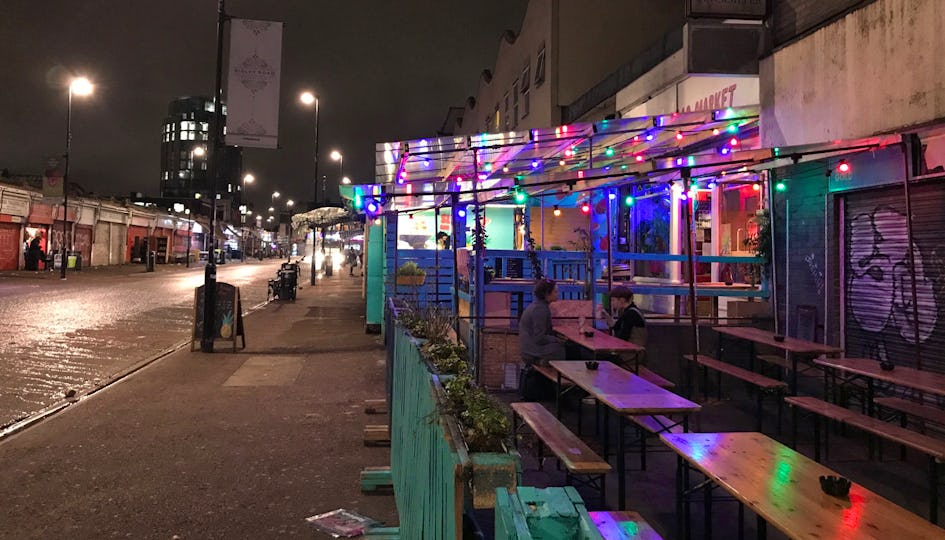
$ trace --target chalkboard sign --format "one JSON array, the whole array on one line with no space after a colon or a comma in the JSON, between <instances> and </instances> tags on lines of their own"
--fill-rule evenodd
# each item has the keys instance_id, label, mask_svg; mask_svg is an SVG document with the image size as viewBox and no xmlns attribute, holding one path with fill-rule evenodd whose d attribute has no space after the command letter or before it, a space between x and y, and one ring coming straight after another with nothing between
<instances>
[{"instance_id":1,"label":"chalkboard sign","mask_svg":"<svg viewBox=\"0 0 945 540\"><path fill-rule=\"evenodd\" d=\"M239 288L224 282L216 282L216 297L214 313L213 340L233 341L233 351L236 350L237 335L242 338L242 348L246 347ZM194 327L190 351L194 351L194 342L199 341L203 338L203 329L205 297L205 285L195 288L194 317Z\"/></svg>"}]
</instances>

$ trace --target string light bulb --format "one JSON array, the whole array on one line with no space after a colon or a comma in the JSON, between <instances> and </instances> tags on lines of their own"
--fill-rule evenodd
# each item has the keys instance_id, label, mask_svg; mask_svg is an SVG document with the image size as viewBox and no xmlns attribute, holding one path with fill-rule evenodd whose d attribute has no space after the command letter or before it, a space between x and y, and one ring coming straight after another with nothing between
<instances>
[{"instance_id":1,"label":"string light bulb","mask_svg":"<svg viewBox=\"0 0 945 540\"><path fill-rule=\"evenodd\" d=\"M590 204L587 202L583 202L580 208L582 213L587 214L591 213L590 212Z\"/></svg>"},{"instance_id":2,"label":"string light bulb","mask_svg":"<svg viewBox=\"0 0 945 540\"><path fill-rule=\"evenodd\" d=\"M849 173L852 169L852 166L844 159L845 160L841 160L837 168L838 172L845 174Z\"/></svg>"},{"instance_id":3,"label":"string light bulb","mask_svg":"<svg viewBox=\"0 0 945 540\"><path fill-rule=\"evenodd\" d=\"M553 215L556 217L560 217L561 213L561 211L558 205L554 205L553 210Z\"/></svg>"}]
</instances>

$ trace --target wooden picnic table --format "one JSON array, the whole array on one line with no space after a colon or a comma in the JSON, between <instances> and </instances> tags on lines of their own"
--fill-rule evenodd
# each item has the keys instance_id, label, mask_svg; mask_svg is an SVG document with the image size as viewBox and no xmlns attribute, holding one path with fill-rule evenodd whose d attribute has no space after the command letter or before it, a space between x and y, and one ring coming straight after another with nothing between
<instances>
[{"instance_id":1,"label":"wooden picnic table","mask_svg":"<svg viewBox=\"0 0 945 540\"><path fill-rule=\"evenodd\" d=\"M799 355L808 356L839 354L843 350L837 347L799 339L791 337L785 337L781 342L775 339L776 333L758 328L743 326L717 326L712 329L720 334L717 359L721 361L721 336L725 335L745 340L751 344L750 356L752 363L754 358L754 344L763 344L788 352L791 363L791 376L789 392L792 396L797 394L797 363Z\"/></svg>"},{"instance_id":2,"label":"wooden picnic table","mask_svg":"<svg viewBox=\"0 0 945 540\"><path fill-rule=\"evenodd\" d=\"M813 362L823 367L861 376L870 380L879 380L914 389L940 396L945 396L945 375L898 365L891 371L882 370L878 360L862 358L818 358Z\"/></svg>"},{"instance_id":3,"label":"wooden picnic table","mask_svg":"<svg viewBox=\"0 0 945 540\"><path fill-rule=\"evenodd\" d=\"M624 340L588 326L584 328L593 333L590 337L584 335L580 330L577 324L564 324L553 327L554 332L560 336L581 346L595 353L613 353L617 354L624 353L631 353L636 354L645 351L645 347Z\"/></svg>"},{"instance_id":4,"label":"wooden picnic table","mask_svg":"<svg viewBox=\"0 0 945 540\"><path fill-rule=\"evenodd\" d=\"M625 475L625 447L624 430L628 415L645 415L668 414L682 415L684 430L688 431L688 415L701 409L701 406L656 385L610 362L601 361L597 370L589 370L584 361L553 361L549 363L558 373L558 389L562 388L562 379L569 380L615 412L618 417L617 460L618 492L618 509L625 509L626 496ZM604 423L605 459L607 454L606 447L609 436L609 420L605 418ZM556 414L559 419L561 415L560 393L556 397Z\"/></svg>"},{"instance_id":5,"label":"wooden picnic table","mask_svg":"<svg viewBox=\"0 0 945 540\"><path fill-rule=\"evenodd\" d=\"M694 467L758 515L759 538L764 533L768 522L791 539L945 539L945 530L854 482L846 499L826 495L820 488L819 477L837 473L761 433L742 432L738 433L690 433L661 435L662 440L679 455L680 464L676 475L683 473L683 465ZM688 522L688 515L683 516L684 491L689 489L678 476L676 505L679 537L683 537L682 529ZM706 495L706 530L711 531L711 492L708 488L700 490Z\"/></svg>"}]
</instances>

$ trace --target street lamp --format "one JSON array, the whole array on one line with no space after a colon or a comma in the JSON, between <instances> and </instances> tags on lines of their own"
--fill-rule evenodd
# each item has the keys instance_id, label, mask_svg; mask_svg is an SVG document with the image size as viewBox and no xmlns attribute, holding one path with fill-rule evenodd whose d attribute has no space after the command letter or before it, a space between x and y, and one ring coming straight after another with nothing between
<instances>
[{"instance_id":1,"label":"street lamp","mask_svg":"<svg viewBox=\"0 0 945 540\"><path fill-rule=\"evenodd\" d=\"M348 177L346 176L342 178L342 184L346 185L350 185L351 183L351 179Z\"/></svg>"},{"instance_id":2,"label":"street lamp","mask_svg":"<svg viewBox=\"0 0 945 540\"><path fill-rule=\"evenodd\" d=\"M316 207L318 203L318 142L319 108L319 98L309 91L305 91L300 96L300 100L304 105L309 106L314 105L314 196L313 200Z\"/></svg>"},{"instance_id":3,"label":"street lamp","mask_svg":"<svg viewBox=\"0 0 945 540\"><path fill-rule=\"evenodd\" d=\"M330 156L333 161L338 161L340 166L339 175L342 179L344 177L343 172L343 154L337 150L333 150ZM344 183L343 180L340 182Z\"/></svg>"},{"instance_id":4,"label":"street lamp","mask_svg":"<svg viewBox=\"0 0 945 540\"><path fill-rule=\"evenodd\" d=\"M71 129L72 105L73 95L82 96L87 96L91 94L94 88L91 82L86 77L78 77L71 80L68 89L67 125L66 144L65 162L63 180L63 192L64 196L63 207L63 230L61 246L61 279L66 279L67 255L67 245L68 197L68 178L72 136ZM72 247L70 242L69 248Z\"/></svg>"},{"instance_id":5,"label":"street lamp","mask_svg":"<svg viewBox=\"0 0 945 540\"><path fill-rule=\"evenodd\" d=\"M286 206L289 208L293 207L294 206L294 202L292 199L288 199L286 202Z\"/></svg>"}]
</instances>

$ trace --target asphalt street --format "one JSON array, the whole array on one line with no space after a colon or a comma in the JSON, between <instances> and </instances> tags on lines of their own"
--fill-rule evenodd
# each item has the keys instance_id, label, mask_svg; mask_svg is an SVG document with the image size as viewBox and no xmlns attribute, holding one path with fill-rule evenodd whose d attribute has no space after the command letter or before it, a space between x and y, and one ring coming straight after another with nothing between
<instances>
[{"instance_id":1,"label":"asphalt street","mask_svg":"<svg viewBox=\"0 0 945 540\"><path fill-rule=\"evenodd\" d=\"M60 280L58 272L10 272L0 275L0 373L0 428L28 417L62 400L71 390L80 395L106 383L117 374L173 348L190 337L194 289L203 283L203 266L156 265L156 272L146 273L143 265L125 265L118 267L89 268L79 272L69 272L66 280ZM240 287L244 311L265 301L268 278L274 277L281 260L270 260L218 265L218 279Z\"/></svg>"}]
</instances>

